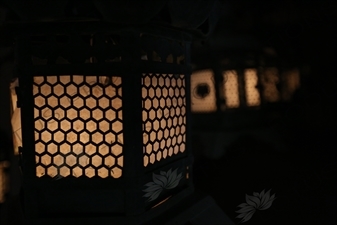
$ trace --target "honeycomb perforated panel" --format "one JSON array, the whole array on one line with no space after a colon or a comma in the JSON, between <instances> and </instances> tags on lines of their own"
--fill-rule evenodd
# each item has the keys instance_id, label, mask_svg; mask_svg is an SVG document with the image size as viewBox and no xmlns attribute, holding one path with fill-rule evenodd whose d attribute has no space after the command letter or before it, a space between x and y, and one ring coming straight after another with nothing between
<instances>
[{"instance_id":1,"label":"honeycomb perforated panel","mask_svg":"<svg viewBox=\"0 0 337 225\"><path fill-rule=\"evenodd\" d=\"M246 98L246 102L247 106L256 106L260 105L260 96L259 92L257 88L258 82L257 70L255 69L246 69L244 73L245 87Z\"/></svg>"},{"instance_id":2,"label":"honeycomb perforated panel","mask_svg":"<svg viewBox=\"0 0 337 225\"><path fill-rule=\"evenodd\" d=\"M239 91L238 73L234 70L229 70L231 71L224 71L223 76L224 84L223 88L224 88L225 97L226 101L226 106L229 108L236 108L240 106Z\"/></svg>"},{"instance_id":3,"label":"honeycomb perforated panel","mask_svg":"<svg viewBox=\"0 0 337 225\"><path fill-rule=\"evenodd\" d=\"M122 79L118 77L67 75L60 76L34 77L33 92L35 105L34 110L35 134L36 177L46 176L60 178L69 176L74 177L99 177L104 178L109 177L118 178L122 176L123 162L122 87Z\"/></svg>"},{"instance_id":4,"label":"honeycomb perforated panel","mask_svg":"<svg viewBox=\"0 0 337 225\"><path fill-rule=\"evenodd\" d=\"M142 97L143 109L142 113L143 119L143 143L144 147L143 151L144 155L143 160L145 167L178 154L185 152L186 134L185 136L186 126L186 96L185 89L186 87L184 75L162 74L143 74L142 81Z\"/></svg>"}]
</instances>

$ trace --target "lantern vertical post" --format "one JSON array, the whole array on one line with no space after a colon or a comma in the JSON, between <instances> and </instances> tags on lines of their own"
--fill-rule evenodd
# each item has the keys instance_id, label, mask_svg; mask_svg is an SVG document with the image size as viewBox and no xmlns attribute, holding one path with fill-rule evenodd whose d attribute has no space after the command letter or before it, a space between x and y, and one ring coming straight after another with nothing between
<instances>
[{"instance_id":1,"label":"lantern vertical post","mask_svg":"<svg viewBox=\"0 0 337 225\"><path fill-rule=\"evenodd\" d=\"M126 150L124 153L125 161L124 165L125 165L124 173L126 190L125 191L125 204L126 208L125 210L127 215L132 215L144 212L141 202L141 197L139 194L139 187L141 186L141 182L139 179L143 172L143 152L142 135L138 135L142 133L142 112L141 81L141 74L139 71L141 54L140 56L140 39L137 32L130 32L126 37L122 38L121 43L123 45L122 60L125 64L130 66L127 73L122 77L123 81L123 110L124 142L124 146Z\"/></svg>"}]
</instances>

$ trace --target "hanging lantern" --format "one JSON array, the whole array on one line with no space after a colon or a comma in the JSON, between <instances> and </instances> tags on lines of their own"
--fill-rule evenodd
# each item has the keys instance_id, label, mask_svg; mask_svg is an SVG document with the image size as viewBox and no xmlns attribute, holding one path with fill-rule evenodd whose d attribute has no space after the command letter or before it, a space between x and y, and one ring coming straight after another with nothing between
<instances>
[{"instance_id":1,"label":"hanging lantern","mask_svg":"<svg viewBox=\"0 0 337 225\"><path fill-rule=\"evenodd\" d=\"M190 171L192 167L191 152L189 148L189 121L188 117L190 109L189 78L191 71L189 64L189 39L184 33L157 27L149 30L138 28L113 29L101 23L83 23L83 26L64 23L55 25L52 29L42 24L27 25L16 33L17 77L11 85L12 110L12 121L14 148L21 158L24 184L24 208L26 216L32 221L40 221L44 218L78 217L84 215L88 218L97 214L114 219L118 223L134 224L136 220L148 220L162 212L158 209L155 213L149 209L165 204L172 204L193 191Z\"/></svg>"}]
</instances>

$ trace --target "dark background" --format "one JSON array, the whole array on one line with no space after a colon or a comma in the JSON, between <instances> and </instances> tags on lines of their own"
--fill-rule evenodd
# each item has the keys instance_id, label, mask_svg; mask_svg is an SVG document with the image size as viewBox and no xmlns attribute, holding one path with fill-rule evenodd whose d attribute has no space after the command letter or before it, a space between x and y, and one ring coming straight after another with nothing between
<instances>
[{"instance_id":1,"label":"dark background","mask_svg":"<svg viewBox=\"0 0 337 225\"><path fill-rule=\"evenodd\" d=\"M281 58L286 58L288 62L296 64L301 68L301 89L297 92L294 100L291 104L283 106L276 119L266 119L261 126L250 128L252 135L240 131L234 140L223 150L224 154L221 158L213 159L206 159L202 156L196 157L195 170L195 178L196 186L209 193L224 210L235 223L239 222L237 210L239 204L246 202L245 195L253 195L253 193L271 189L271 194L275 194L277 198L269 209L256 212L246 224L336 224L336 103L336 36L334 23L336 15L336 2L330 1L226 1L226 14L220 20L210 40L204 43L215 46L244 46L248 43L236 41L225 43L225 37L239 37L243 39L253 37L265 46L273 47ZM194 148L197 153L211 151L205 141L200 141L202 127L194 130ZM265 141L270 130L274 131L281 141ZM246 122L243 117L250 116L243 114L240 121L229 121L244 127ZM218 138L226 138L232 131L224 128Z\"/></svg>"},{"instance_id":2,"label":"dark background","mask_svg":"<svg viewBox=\"0 0 337 225\"><path fill-rule=\"evenodd\" d=\"M336 34L335 29L336 1L331 0L317 1L295 1L230 0L222 2L217 12L220 18L212 34L197 45L207 50L208 46L225 46L246 45L239 40L223 44L223 37L230 35L237 37L254 37L263 45L273 47L280 57L286 57L288 61L298 64L305 73L301 78L301 87L294 102L286 106L275 120L269 120L261 126L252 130L258 132L269 128L275 130L282 140L282 151L277 150L278 143L265 142L249 135L240 135L223 151L227 152L220 158L212 159L204 156L209 144L200 141L200 128L194 130L193 146L195 154L194 178L197 189L210 194L218 204L236 224L241 220L236 218L239 204L246 202L245 195L270 189L277 197L269 209L256 212L246 224L336 224L336 87ZM2 32L0 44L0 110L1 150L6 148L6 142L11 135L9 116L9 107L8 84L14 67L11 43ZM18 192L14 185L19 181L12 178L12 199ZM0 19L6 11L6 4L1 3ZM201 48L196 47L192 50L196 55ZM11 18L17 18L14 12L9 11ZM218 133L231 132L224 129ZM11 207L12 212L17 208ZM199 122L194 120L194 125ZM18 172L12 170L12 174Z\"/></svg>"}]
</instances>

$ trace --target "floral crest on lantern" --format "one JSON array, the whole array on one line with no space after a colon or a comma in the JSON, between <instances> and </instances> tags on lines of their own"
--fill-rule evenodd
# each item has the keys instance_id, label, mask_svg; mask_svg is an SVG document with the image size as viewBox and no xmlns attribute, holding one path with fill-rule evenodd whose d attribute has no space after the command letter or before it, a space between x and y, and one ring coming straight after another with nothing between
<instances>
[{"instance_id":1,"label":"floral crest on lantern","mask_svg":"<svg viewBox=\"0 0 337 225\"><path fill-rule=\"evenodd\" d=\"M241 207L241 209L235 212L240 213L236 218L241 218L243 219L239 222L241 223L246 222L251 219L251 218L256 211L257 210L265 210L271 207L272 204L275 199L275 194L271 195L270 194L271 189L266 192L264 189L261 193L255 192L254 191L253 196L251 196L246 194L246 202L248 203L242 203L237 207Z\"/></svg>"},{"instance_id":2,"label":"floral crest on lantern","mask_svg":"<svg viewBox=\"0 0 337 225\"><path fill-rule=\"evenodd\" d=\"M161 192L165 189L172 189L178 186L179 183L182 177L182 173L177 174L177 170L176 168L173 172L171 168L167 172L163 171L160 171L160 174L152 174L153 181L149 182L144 185L147 189L142 190L147 193L142 196L145 197L149 197L148 201L152 201L156 199L157 199Z\"/></svg>"}]
</instances>

